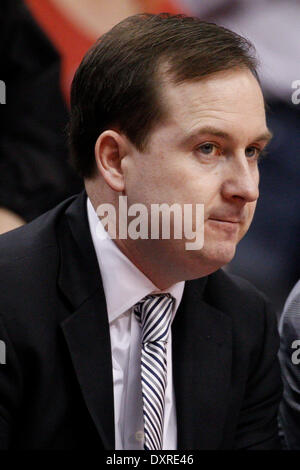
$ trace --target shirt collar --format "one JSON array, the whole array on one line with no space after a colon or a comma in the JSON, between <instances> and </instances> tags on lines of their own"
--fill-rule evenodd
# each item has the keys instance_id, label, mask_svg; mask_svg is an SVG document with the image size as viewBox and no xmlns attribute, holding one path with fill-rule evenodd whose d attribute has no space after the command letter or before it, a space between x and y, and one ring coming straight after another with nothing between
<instances>
[{"instance_id":1,"label":"shirt collar","mask_svg":"<svg viewBox=\"0 0 300 470\"><path fill-rule=\"evenodd\" d=\"M124 313L144 297L151 293L170 293L175 299L174 315L179 305L183 294L185 281L178 282L167 289L163 291L158 290L156 286L123 254L114 242L109 236L98 217L93 207L89 198L87 198L87 211L90 230L101 274L106 301L109 323Z\"/></svg>"}]
</instances>

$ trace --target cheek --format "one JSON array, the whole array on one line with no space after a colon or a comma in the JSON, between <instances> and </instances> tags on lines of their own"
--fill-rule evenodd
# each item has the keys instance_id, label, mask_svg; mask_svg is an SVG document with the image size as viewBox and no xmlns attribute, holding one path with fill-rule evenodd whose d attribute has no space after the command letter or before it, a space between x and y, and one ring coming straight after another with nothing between
<instances>
[{"instance_id":1,"label":"cheek","mask_svg":"<svg viewBox=\"0 0 300 470\"><path fill-rule=\"evenodd\" d=\"M126 189L126 194L131 204L137 202L146 203L157 186L157 180L158 178L155 171L155 166L150 164L149 158L152 156L138 154L135 158L133 158L127 166L126 171L125 181Z\"/></svg>"},{"instance_id":2,"label":"cheek","mask_svg":"<svg viewBox=\"0 0 300 470\"><path fill-rule=\"evenodd\" d=\"M188 172L175 162L163 160L153 167L149 168L149 172L143 175L143 183L148 196L152 197L153 201L168 202L172 203L177 202L179 203L185 201L185 198L189 198L191 189L191 179L188 174Z\"/></svg>"},{"instance_id":3,"label":"cheek","mask_svg":"<svg viewBox=\"0 0 300 470\"><path fill-rule=\"evenodd\" d=\"M249 209L249 218L251 221L254 215L257 203L257 201L253 202L248 205L250 206Z\"/></svg>"},{"instance_id":4,"label":"cheek","mask_svg":"<svg viewBox=\"0 0 300 470\"><path fill-rule=\"evenodd\" d=\"M249 227L251 223L255 212L256 206L256 201L252 203L249 203L247 209L247 213L245 222L244 227L244 231L248 230Z\"/></svg>"}]
</instances>

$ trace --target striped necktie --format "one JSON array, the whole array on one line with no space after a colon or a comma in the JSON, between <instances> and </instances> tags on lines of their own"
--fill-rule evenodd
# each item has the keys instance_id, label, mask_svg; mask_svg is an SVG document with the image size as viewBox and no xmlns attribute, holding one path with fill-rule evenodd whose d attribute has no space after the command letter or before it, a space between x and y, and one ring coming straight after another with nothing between
<instances>
[{"instance_id":1,"label":"striped necktie","mask_svg":"<svg viewBox=\"0 0 300 470\"><path fill-rule=\"evenodd\" d=\"M143 406L144 428L144 450L162 450L164 417L165 397L165 393L167 378L167 356L166 345L170 329L172 310L175 300L170 294L154 294L147 296L134 306L134 312L138 320L141 324L142 346L141 355L141 375Z\"/></svg>"}]
</instances>

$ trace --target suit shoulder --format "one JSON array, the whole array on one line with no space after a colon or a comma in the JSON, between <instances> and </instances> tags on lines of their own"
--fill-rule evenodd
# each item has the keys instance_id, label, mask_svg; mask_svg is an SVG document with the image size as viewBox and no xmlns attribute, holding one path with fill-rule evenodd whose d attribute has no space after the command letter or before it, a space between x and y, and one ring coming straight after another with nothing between
<instances>
[{"instance_id":1,"label":"suit shoulder","mask_svg":"<svg viewBox=\"0 0 300 470\"><path fill-rule=\"evenodd\" d=\"M65 201L28 224L24 226L0 236L0 281L1 285L0 296L0 312L23 311L24 304L33 306L33 302L43 298L51 298L54 292L59 260L59 249L57 235L57 229L69 205L73 198Z\"/></svg>"},{"instance_id":2,"label":"suit shoulder","mask_svg":"<svg viewBox=\"0 0 300 470\"><path fill-rule=\"evenodd\" d=\"M229 316L238 329L246 333L250 331L254 334L255 331L259 337L259 332L263 333L267 324L273 325L277 323L274 307L268 298L252 284L248 281L240 277L227 272L221 269L209 276L207 284L207 297L209 302Z\"/></svg>"},{"instance_id":3,"label":"suit shoulder","mask_svg":"<svg viewBox=\"0 0 300 470\"><path fill-rule=\"evenodd\" d=\"M265 294L259 290L251 283L245 279L221 269L209 276L209 285L211 289L218 293L218 297L224 301L230 302L233 305L238 305L248 303L251 305L256 304L261 304L269 303L269 300Z\"/></svg>"},{"instance_id":4,"label":"suit shoulder","mask_svg":"<svg viewBox=\"0 0 300 470\"><path fill-rule=\"evenodd\" d=\"M272 336L274 343L278 343L277 320L274 308L272 304L266 296L248 281L240 277L227 272L221 269L209 276L207 284L209 302L224 313L231 318L235 337L239 339L239 344L247 346L251 344L253 348L259 350L263 345L267 336Z\"/></svg>"},{"instance_id":5,"label":"suit shoulder","mask_svg":"<svg viewBox=\"0 0 300 470\"><path fill-rule=\"evenodd\" d=\"M21 227L1 235L0 236L0 272L7 266L26 258L34 258L37 253L48 248L56 246L56 227L61 217L69 205L74 200L74 196L64 201L54 208L38 217L38 218L27 224Z\"/></svg>"}]
</instances>

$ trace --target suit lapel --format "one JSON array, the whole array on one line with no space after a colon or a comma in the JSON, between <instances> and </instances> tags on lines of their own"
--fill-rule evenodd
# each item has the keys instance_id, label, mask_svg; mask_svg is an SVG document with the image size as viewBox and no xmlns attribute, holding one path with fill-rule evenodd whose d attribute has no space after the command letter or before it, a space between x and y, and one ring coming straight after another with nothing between
<instances>
[{"instance_id":1,"label":"suit lapel","mask_svg":"<svg viewBox=\"0 0 300 470\"><path fill-rule=\"evenodd\" d=\"M215 449L220 446L226 413L227 397L230 382L231 368L231 319L221 311L211 306L203 300L203 294L207 278L199 280L186 282L183 298L173 323L172 330L173 372L177 415L178 449Z\"/></svg>"},{"instance_id":2,"label":"suit lapel","mask_svg":"<svg viewBox=\"0 0 300 470\"><path fill-rule=\"evenodd\" d=\"M60 270L58 280L58 284L72 313L61 324L77 378L87 407L106 449L115 449L114 424L113 382L109 326L106 308L106 303L98 264L89 230L86 209L86 196L83 192L68 209L58 229L58 238L60 246Z\"/></svg>"}]
</instances>

